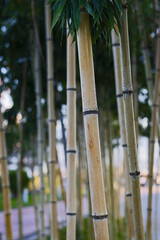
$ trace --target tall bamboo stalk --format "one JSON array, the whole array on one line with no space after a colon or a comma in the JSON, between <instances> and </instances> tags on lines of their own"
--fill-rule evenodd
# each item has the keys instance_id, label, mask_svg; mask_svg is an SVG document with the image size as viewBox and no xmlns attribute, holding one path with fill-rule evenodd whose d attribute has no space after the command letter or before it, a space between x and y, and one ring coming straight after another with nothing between
<instances>
[{"instance_id":1,"label":"tall bamboo stalk","mask_svg":"<svg viewBox=\"0 0 160 240\"><path fill-rule=\"evenodd\" d=\"M9 176L7 164L7 153L5 136L3 124L3 116L1 110L1 104L0 107L0 160L1 166L2 180L2 184L3 202L5 218L6 237L7 240L12 240L13 238L11 218L11 208L10 193L10 189Z\"/></svg>"},{"instance_id":2,"label":"tall bamboo stalk","mask_svg":"<svg viewBox=\"0 0 160 240\"><path fill-rule=\"evenodd\" d=\"M40 62L38 48L36 43L35 42L34 61L34 68L35 88L36 101L37 119L37 143L38 147L37 151L38 155L38 161L40 180L40 207L39 211L40 215L40 238L41 240L45 240L46 239L45 234L44 212L45 196L44 182L43 171L43 128L43 124L42 120L43 118L42 113L41 96L41 92L40 73Z\"/></svg>"},{"instance_id":3,"label":"tall bamboo stalk","mask_svg":"<svg viewBox=\"0 0 160 240\"><path fill-rule=\"evenodd\" d=\"M56 186L56 171L55 164L57 163L56 156L56 118L55 114L54 93L54 81L53 50L53 45L52 41L53 41L52 35L50 30L51 28L51 16L50 5L48 5L48 0L45 0L45 8L46 30L46 40L47 62L47 80L48 102L48 123L49 145L49 166L50 172L49 170L50 186L50 200L51 222L51 239L54 240L58 240L59 238L58 232L57 211L57 205Z\"/></svg>"},{"instance_id":4,"label":"tall bamboo stalk","mask_svg":"<svg viewBox=\"0 0 160 240\"><path fill-rule=\"evenodd\" d=\"M121 58L120 45L119 36L117 35L118 31L116 28L117 34L113 29L112 34L112 42L113 54L114 66L115 80L116 90L117 104L119 123L120 128L121 144L123 148L123 154L125 169L125 188L126 194L127 214L127 220L128 224L127 224L129 231L129 236L131 240L134 236L133 219L133 213L132 200L131 182L129 174L129 164L128 155L127 144L126 133L125 124L124 107L122 89L122 69Z\"/></svg>"},{"instance_id":5,"label":"tall bamboo stalk","mask_svg":"<svg viewBox=\"0 0 160 240\"><path fill-rule=\"evenodd\" d=\"M19 232L19 239L21 240L23 237L22 219L22 173L23 161L22 163L23 157L23 121L20 121L19 130L20 145L19 150L19 154L18 169L17 173L18 175L18 179L17 177L18 183L17 189L18 191L18 214ZM23 79L21 93L20 110L21 116L22 114L22 120L24 116L25 96L26 89L27 71L27 61L25 61L23 65Z\"/></svg>"},{"instance_id":6,"label":"tall bamboo stalk","mask_svg":"<svg viewBox=\"0 0 160 240\"><path fill-rule=\"evenodd\" d=\"M75 240L76 238L76 74L75 53L75 43L73 43L73 39L71 35L70 34L67 38L67 214L67 240Z\"/></svg>"},{"instance_id":7,"label":"tall bamboo stalk","mask_svg":"<svg viewBox=\"0 0 160 240\"><path fill-rule=\"evenodd\" d=\"M113 165L113 157L112 140L112 130L111 121L110 110L108 106L107 116L108 114L107 121L107 141L109 156L109 174L110 190L110 194L111 210L110 212L111 216L110 220L111 232L111 238L115 239L116 238L115 233L116 229L115 216L115 200L114 183Z\"/></svg>"},{"instance_id":8,"label":"tall bamboo stalk","mask_svg":"<svg viewBox=\"0 0 160 240\"><path fill-rule=\"evenodd\" d=\"M152 208L152 194L153 176L153 172L154 154L156 133L157 125L158 104L158 97L160 85L160 38L158 38L157 50L158 54L157 53L156 69L155 82L155 86L154 97L152 107L153 107L152 116L152 124L150 138L150 149L149 168L149 176L148 174L149 182L149 191L148 196L147 215L147 230L146 228L147 234L146 233L147 240L151 240L152 238L152 234L151 230L152 222L151 218Z\"/></svg>"},{"instance_id":9,"label":"tall bamboo stalk","mask_svg":"<svg viewBox=\"0 0 160 240\"><path fill-rule=\"evenodd\" d=\"M101 158L101 152L99 135L98 116L98 111L96 95L95 82L94 70L93 61L92 46L90 33L89 18L88 14L84 10L81 13L81 18L80 27L77 34L78 46L79 60L81 83L82 99L84 122L85 135L87 155L88 168L92 207L92 215L96 240L109 240L108 226L108 222L107 217L108 217L105 198L104 184L103 179L103 174Z\"/></svg>"},{"instance_id":10,"label":"tall bamboo stalk","mask_svg":"<svg viewBox=\"0 0 160 240\"><path fill-rule=\"evenodd\" d=\"M133 108L133 92L131 74L130 55L129 46L128 25L127 12L128 6L125 0L123 2L122 0L123 8L123 12L124 16L121 18L122 24L122 28L120 40L121 51L122 65L122 73L123 75L122 80L122 84L124 104L124 110L126 130L127 141L129 158L129 164L131 181L131 185L133 198L132 197L133 203L133 211L135 231L135 236L137 240L144 240L144 232L141 201L140 188L140 184L139 179L140 173L137 158L137 147L135 131L135 126Z\"/></svg>"}]
</instances>

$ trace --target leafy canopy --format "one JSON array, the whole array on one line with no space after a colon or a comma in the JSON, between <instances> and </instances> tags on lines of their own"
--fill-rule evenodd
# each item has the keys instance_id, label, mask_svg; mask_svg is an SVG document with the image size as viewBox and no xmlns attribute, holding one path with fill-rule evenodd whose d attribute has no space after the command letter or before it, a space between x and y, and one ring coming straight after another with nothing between
<instances>
[{"instance_id":1,"label":"leafy canopy","mask_svg":"<svg viewBox=\"0 0 160 240\"><path fill-rule=\"evenodd\" d=\"M118 24L118 28L120 29L120 17L123 11L122 6L121 0L86 0L49 0L48 4L49 3L52 4L53 15L52 30L57 23L57 21L62 29L65 27L67 21L69 27L69 31L72 35L76 36L76 33L79 28L80 24L80 13L82 8L86 10L90 17L91 23L91 29L92 37L93 41L96 41L99 37L103 36L107 41L110 34L110 33L115 23Z\"/></svg>"}]
</instances>

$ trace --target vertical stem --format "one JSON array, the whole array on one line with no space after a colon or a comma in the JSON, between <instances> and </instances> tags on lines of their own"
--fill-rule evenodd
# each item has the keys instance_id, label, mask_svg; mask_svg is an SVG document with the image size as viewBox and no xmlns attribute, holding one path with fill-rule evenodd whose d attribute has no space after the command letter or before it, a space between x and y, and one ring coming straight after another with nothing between
<instances>
[{"instance_id":1,"label":"vertical stem","mask_svg":"<svg viewBox=\"0 0 160 240\"><path fill-rule=\"evenodd\" d=\"M96 240L109 240L108 227L108 222L107 217L108 217L106 205L104 186L102 165L101 158L101 153L99 133L97 100L96 96L94 71L92 49L89 21L89 15L85 12L81 12L81 18L80 27L77 35L78 43L79 64L80 68L81 85L82 95L83 113L84 119L85 137L86 143L87 157L89 176L90 187L92 207L92 215Z\"/></svg>"},{"instance_id":2,"label":"vertical stem","mask_svg":"<svg viewBox=\"0 0 160 240\"><path fill-rule=\"evenodd\" d=\"M19 154L18 171L17 170L18 178L18 188L17 186L18 192L18 211L19 233L19 239L22 239L23 237L22 220L22 178L23 156L23 121L21 121L19 127L19 133L20 143ZM25 61L23 67L23 79L21 93L20 111L21 115L23 120L24 114L25 98L27 74L27 61Z\"/></svg>"},{"instance_id":3,"label":"vertical stem","mask_svg":"<svg viewBox=\"0 0 160 240\"><path fill-rule=\"evenodd\" d=\"M157 53L156 69L155 82L155 86L154 97L152 107L153 107L152 116L152 124L150 138L150 149L149 168L149 173L148 177L149 179L149 190L148 197L147 214L147 240L151 240L152 238L152 233L151 228L152 222L151 218L152 208L152 194L153 176L153 170L154 156L155 142L157 125L157 121L158 105L158 97L160 85L160 39L158 38L157 50L158 54Z\"/></svg>"},{"instance_id":4,"label":"vertical stem","mask_svg":"<svg viewBox=\"0 0 160 240\"><path fill-rule=\"evenodd\" d=\"M51 239L54 240L58 240L59 238L58 232L57 211L57 207L56 186L56 171L55 164L57 163L56 156L56 118L55 114L54 93L54 74L53 69L54 71L53 60L53 46L52 41L53 39L50 31L51 27L51 16L50 5L48 5L48 0L45 0L45 8L46 30L46 40L47 62L47 80L48 102L48 124L49 132L48 130L49 140L49 166L50 172L49 170L50 184L50 200L51 222Z\"/></svg>"},{"instance_id":5,"label":"vertical stem","mask_svg":"<svg viewBox=\"0 0 160 240\"><path fill-rule=\"evenodd\" d=\"M124 104L124 110L126 130L127 141L129 158L129 165L131 181L131 185L133 198L132 197L133 205L133 211L135 231L135 236L137 240L144 240L144 230L143 225L142 208L141 204L140 185L139 178L140 174L137 157L137 147L135 130L135 126L133 108L133 93L131 75L130 57L129 44L128 28L127 9L128 5L127 5L126 1L122 1L123 7L124 8L123 12L124 16L121 18L122 22L122 30L120 40L121 49L122 65L122 71L123 75L122 80L122 84Z\"/></svg>"},{"instance_id":6,"label":"vertical stem","mask_svg":"<svg viewBox=\"0 0 160 240\"><path fill-rule=\"evenodd\" d=\"M120 128L121 144L123 148L123 154L125 169L125 188L126 194L127 214L127 218L129 233L130 238L132 239L134 235L133 222L133 214L132 199L131 182L129 174L129 164L128 155L127 144L126 133L125 124L124 107L122 89L122 68L121 57L120 46L119 37L115 31L113 29L112 34L112 42L113 54L114 66L115 78L116 92L117 104L119 123ZM115 30L118 31L118 29Z\"/></svg>"},{"instance_id":7,"label":"vertical stem","mask_svg":"<svg viewBox=\"0 0 160 240\"><path fill-rule=\"evenodd\" d=\"M3 125L3 116L0 108L0 156L1 166L2 180L2 184L3 202L5 218L6 235L6 239L8 240L12 240L13 238L12 231L11 212L11 207L10 194L10 190L9 175L7 165L7 153L5 135ZM0 107L1 109L1 105Z\"/></svg>"},{"instance_id":8,"label":"vertical stem","mask_svg":"<svg viewBox=\"0 0 160 240\"><path fill-rule=\"evenodd\" d=\"M69 35L67 39L67 93L67 152L67 205L67 240L75 240L76 238L76 73L75 52L75 43L73 43L73 39L71 35Z\"/></svg>"},{"instance_id":9,"label":"vertical stem","mask_svg":"<svg viewBox=\"0 0 160 240\"><path fill-rule=\"evenodd\" d=\"M41 94L40 75L40 70L39 55L37 45L36 43L35 45L34 60L35 86L36 103L37 113L37 136L38 154L38 162L40 178L40 238L41 240L45 240L45 232L44 213L45 194L44 184L43 169L43 133L42 135L43 129L43 124L42 120L43 118L42 113L41 98Z\"/></svg>"}]
</instances>

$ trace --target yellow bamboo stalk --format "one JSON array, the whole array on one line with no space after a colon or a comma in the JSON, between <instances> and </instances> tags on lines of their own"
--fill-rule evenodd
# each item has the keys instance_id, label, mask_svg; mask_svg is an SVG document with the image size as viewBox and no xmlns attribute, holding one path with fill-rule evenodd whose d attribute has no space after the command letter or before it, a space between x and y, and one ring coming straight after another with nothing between
<instances>
[{"instance_id":1,"label":"yellow bamboo stalk","mask_svg":"<svg viewBox=\"0 0 160 240\"><path fill-rule=\"evenodd\" d=\"M75 240L76 238L76 73L75 52L75 43L73 43L73 39L71 35L69 35L67 39L67 214L67 240Z\"/></svg>"},{"instance_id":2,"label":"yellow bamboo stalk","mask_svg":"<svg viewBox=\"0 0 160 240\"><path fill-rule=\"evenodd\" d=\"M44 212L45 196L44 182L43 171L43 156L44 158L43 151L43 130L42 113L41 98L41 94L40 75L40 69L39 56L37 44L35 44L34 59L34 68L35 88L36 103L37 115L37 143L38 147L37 151L38 155L38 161L40 180L40 205L39 209L40 217L40 238L41 240L45 240L46 239L45 234Z\"/></svg>"},{"instance_id":3,"label":"yellow bamboo stalk","mask_svg":"<svg viewBox=\"0 0 160 240\"><path fill-rule=\"evenodd\" d=\"M98 114L97 101L96 96L95 81L93 61L92 46L90 33L89 18L88 14L85 12L81 12L81 18L80 27L77 34L78 46L79 60L81 83L82 99L84 122L85 135L87 155L88 168L92 207L92 215L94 227L95 237L96 240L109 240L108 226L108 222L107 218L108 216L105 198L103 175L102 165L101 158L101 152L99 135Z\"/></svg>"},{"instance_id":4,"label":"yellow bamboo stalk","mask_svg":"<svg viewBox=\"0 0 160 240\"><path fill-rule=\"evenodd\" d=\"M131 187L131 182L129 174L129 164L128 155L127 144L126 133L125 124L124 107L122 89L122 69L121 58L120 45L119 36L117 35L118 31L118 28L116 28L116 33L114 29L112 32L112 40L113 56L114 64L115 80L116 90L117 104L119 123L120 128L121 144L123 148L123 154L125 169L125 187L126 193L127 213L127 222L128 222L127 226L129 230L129 236L131 240L134 236L133 219L132 194Z\"/></svg>"},{"instance_id":5,"label":"yellow bamboo stalk","mask_svg":"<svg viewBox=\"0 0 160 240\"><path fill-rule=\"evenodd\" d=\"M5 135L3 125L3 116L0 108L0 158L1 166L2 180L2 184L3 202L5 218L6 237L7 240L12 240L13 238L11 218L11 210L10 191L10 187L8 170L7 165L7 153ZM1 105L0 107L1 109Z\"/></svg>"},{"instance_id":6,"label":"yellow bamboo stalk","mask_svg":"<svg viewBox=\"0 0 160 240\"><path fill-rule=\"evenodd\" d=\"M50 168L49 174L50 182L49 180L50 186L50 200L51 222L51 239L54 240L58 240L59 238L58 230L57 211L57 206L56 185L56 171L55 164L57 163L56 156L56 118L55 114L54 93L54 78L53 47L53 40L52 35L50 30L51 28L51 21L52 23L51 16L50 5L48 5L48 0L45 0L45 9L46 31L46 40L47 62L47 80L48 102L48 125L49 131L48 129L49 139L49 170Z\"/></svg>"},{"instance_id":7,"label":"yellow bamboo stalk","mask_svg":"<svg viewBox=\"0 0 160 240\"><path fill-rule=\"evenodd\" d=\"M140 188L140 184L139 179L140 173L137 158L137 147L135 130L135 126L133 108L133 92L131 74L130 56L129 45L128 27L127 10L128 6L125 0L123 2L122 0L123 8L123 17L121 18L122 24L122 28L120 40L121 51L122 65L122 84L124 104L124 110L126 130L127 143L128 147L129 161L129 165L131 181L133 207L133 211L135 231L135 238L138 240L144 240L144 232L141 201Z\"/></svg>"},{"instance_id":8,"label":"yellow bamboo stalk","mask_svg":"<svg viewBox=\"0 0 160 240\"><path fill-rule=\"evenodd\" d=\"M146 238L147 240L151 240L152 238L152 230L151 232L152 226L151 214L152 212L152 194L153 176L153 171L154 155L155 143L157 124L158 105L158 97L160 86L160 39L158 38L157 50L158 54L157 53L156 69L155 82L155 86L154 97L152 107L153 107L152 116L152 124L150 138L150 149L149 168L149 176L148 174L149 182L149 191L148 196L147 215L147 221Z\"/></svg>"}]
</instances>

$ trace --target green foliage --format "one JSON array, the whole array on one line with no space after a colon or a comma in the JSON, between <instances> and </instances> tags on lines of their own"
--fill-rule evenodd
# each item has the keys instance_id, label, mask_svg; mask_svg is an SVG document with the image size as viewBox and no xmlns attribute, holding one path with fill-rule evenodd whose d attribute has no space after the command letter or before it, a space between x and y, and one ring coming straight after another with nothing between
<instances>
[{"instance_id":1,"label":"green foliage","mask_svg":"<svg viewBox=\"0 0 160 240\"><path fill-rule=\"evenodd\" d=\"M15 195L17 195L17 183L18 185L17 180L17 171L10 171L9 174L10 182L11 192ZM28 177L26 172L24 171L22 171L22 190L25 188L27 188L30 180Z\"/></svg>"},{"instance_id":2,"label":"green foliage","mask_svg":"<svg viewBox=\"0 0 160 240\"><path fill-rule=\"evenodd\" d=\"M92 37L93 41L96 41L99 37L103 36L107 41L108 39L111 31L114 27L114 24L118 24L119 30L120 28L120 17L122 14L122 5L121 0L112 0L114 1L108 0L109 1L101 0L102 1L96 0L92 0L88 1L84 0L74 0L70 1L64 0L49 0L49 3L53 3L52 10L53 8L53 15L52 30L58 21L60 24L60 26L63 30L64 26L65 28L66 20L69 28L69 32L76 37L76 32L77 32L80 25L80 15L81 11L85 11L89 14L91 23L91 29Z\"/></svg>"}]
</instances>

